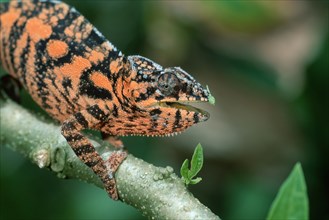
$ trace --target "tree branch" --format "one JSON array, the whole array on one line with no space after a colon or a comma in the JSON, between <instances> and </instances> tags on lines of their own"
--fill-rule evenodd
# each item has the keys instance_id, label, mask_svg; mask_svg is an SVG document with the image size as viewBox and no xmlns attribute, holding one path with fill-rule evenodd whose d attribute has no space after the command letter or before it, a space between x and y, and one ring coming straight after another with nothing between
<instances>
[{"instance_id":1,"label":"tree branch","mask_svg":"<svg viewBox=\"0 0 329 220\"><path fill-rule=\"evenodd\" d=\"M164 168L156 167L130 155L120 166L116 174L117 184L119 195L122 201L138 209L146 216L153 219L220 219L214 214L206 207L197 200L186 188L178 176L174 174L171 167ZM94 184L102 189L102 184L98 177L86 166L77 158L64 138L60 133L60 127L53 124L42 121L18 105L10 101L6 101L0 100L0 134L1 146L6 146L26 156L41 168L49 168L51 171L56 172L58 177L65 178L79 179ZM97 149L102 155L102 157L107 158L111 152L108 147L107 143L93 138L92 142Z\"/></svg>"}]
</instances>

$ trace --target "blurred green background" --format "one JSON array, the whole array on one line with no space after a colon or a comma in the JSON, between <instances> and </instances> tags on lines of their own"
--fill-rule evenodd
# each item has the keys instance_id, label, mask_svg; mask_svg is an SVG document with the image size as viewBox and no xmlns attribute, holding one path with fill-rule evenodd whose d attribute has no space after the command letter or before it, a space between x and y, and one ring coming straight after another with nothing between
<instances>
[{"instance_id":1,"label":"blurred green background","mask_svg":"<svg viewBox=\"0 0 329 220\"><path fill-rule=\"evenodd\" d=\"M200 175L203 179L201 183L190 187L191 192L204 204L223 219L264 219L279 187L297 161L301 161L304 171L309 194L311 219L328 219L328 152L329 72L328 1L151 1L91 1L67 1L84 15L119 49L126 55L138 54L149 58L164 66L180 66L204 85L208 85L216 100L216 106L201 105L211 113L210 120L193 127L179 136L168 138L152 138L134 137L124 138L124 143L132 154L158 166L172 166L177 174L184 158L190 158L197 143L202 143L205 155L205 163ZM46 170L41 170L20 155L1 146L1 219L145 219L139 212L120 202L109 201L105 192L91 185L74 180L59 179ZM25 93L24 105L35 108Z\"/></svg>"}]
</instances>

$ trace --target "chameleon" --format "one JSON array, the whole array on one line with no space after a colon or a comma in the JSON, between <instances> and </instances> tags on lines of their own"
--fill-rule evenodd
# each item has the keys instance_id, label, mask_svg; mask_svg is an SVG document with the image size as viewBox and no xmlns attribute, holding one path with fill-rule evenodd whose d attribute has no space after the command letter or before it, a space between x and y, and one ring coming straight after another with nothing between
<instances>
[{"instance_id":1,"label":"chameleon","mask_svg":"<svg viewBox=\"0 0 329 220\"><path fill-rule=\"evenodd\" d=\"M0 3L0 58L2 68L8 72L10 77L18 81L27 91L36 103L54 119L61 124L61 132L69 145L82 162L93 170L102 181L105 189L111 198L115 200L119 199L114 175L120 165L127 156L127 152L123 148L123 144L119 137L128 135L157 136L167 136L179 133L197 123L205 121L210 117L208 112L188 104L196 102L209 102L212 97L208 88L206 89L189 74L179 67L164 67L145 57L137 55L126 56L109 41L82 15L74 8L63 2L52 0L23 0ZM85 129L100 131L104 137L118 149L107 159L102 159L91 142L83 133Z\"/></svg>"}]
</instances>

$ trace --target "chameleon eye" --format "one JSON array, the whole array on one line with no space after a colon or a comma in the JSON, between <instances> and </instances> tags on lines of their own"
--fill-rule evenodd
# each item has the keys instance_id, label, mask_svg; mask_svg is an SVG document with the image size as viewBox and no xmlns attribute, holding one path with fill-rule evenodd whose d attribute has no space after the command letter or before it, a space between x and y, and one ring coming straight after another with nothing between
<instances>
[{"instance_id":1,"label":"chameleon eye","mask_svg":"<svg viewBox=\"0 0 329 220\"><path fill-rule=\"evenodd\" d=\"M179 87L180 81L176 75L172 73L168 72L165 72L158 77L158 86L160 91L165 95L174 95L178 93L179 91Z\"/></svg>"}]
</instances>

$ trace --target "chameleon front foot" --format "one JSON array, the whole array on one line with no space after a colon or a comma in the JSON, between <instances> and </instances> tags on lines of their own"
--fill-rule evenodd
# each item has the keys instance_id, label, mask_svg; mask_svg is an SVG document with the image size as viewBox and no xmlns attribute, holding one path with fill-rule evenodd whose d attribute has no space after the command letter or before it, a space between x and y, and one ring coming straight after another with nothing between
<instances>
[{"instance_id":1,"label":"chameleon front foot","mask_svg":"<svg viewBox=\"0 0 329 220\"><path fill-rule=\"evenodd\" d=\"M115 178L114 175L120 165L125 159L127 156L127 152L125 151L120 151L122 150L118 151L115 151L113 152L105 163L107 167L108 170L110 171L107 177L108 178L103 179L103 181L105 189L111 198L115 200L118 200L119 196L118 195Z\"/></svg>"}]
</instances>

